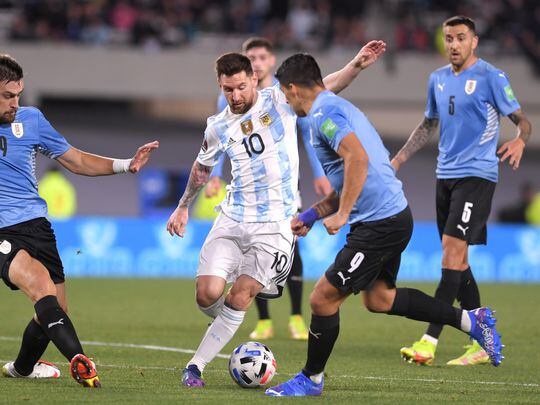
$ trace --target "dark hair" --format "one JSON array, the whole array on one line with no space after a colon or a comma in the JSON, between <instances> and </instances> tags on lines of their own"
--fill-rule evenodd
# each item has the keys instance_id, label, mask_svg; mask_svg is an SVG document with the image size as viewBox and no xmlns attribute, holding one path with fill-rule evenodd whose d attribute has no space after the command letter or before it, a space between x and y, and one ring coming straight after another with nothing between
<instances>
[{"instance_id":1,"label":"dark hair","mask_svg":"<svg viewBox=\"0 0 540 405\"><path fill-rule=\"evenodd\" d=\"M23 77L23 72L22 68L14 58L9 55L5 54L0 54L0 82L15 82L20 81Z\"/></svg>"},{"instance_id":2,"label":"dark hair","mask_svg":"<svg viewBox=\"0 0 540 405\"><path fill-rule=\"evenodd\" d=\"M476 35L475 21L472 19L468 17L461 15L457 15L459 16L454 16L448 19L443 23L443 27L451 26L464 25L466 26Z\"/></svg>"},{"instance_id":3,"label":"dark hair","mask_svg":"<svg viewBox=\"0 0 540 405\"><path fill-rule=\"evenodd\" d=\"M243 43L242 48L242 52L245 53L249 51L250 49L255 48L265 48L268 52L273 53L273 46L272 42L265 38L259 37L253 37L249 38Z\"/></svg>"},{"instance_id":4,"label":"dark hair","mask_svg":"<svg viewBox=\"0 0 540 405\"><path fill-rule=\"evenodd\" d=\"M310 87L320 86L324 87L323 81L320 69L314 57L308 54L300 53L291 56L285 60L277 70L276 77L282 86L286 86L293 84L305 87Z\"/></svg>"},{"instance_id":5,"label":"dark hair","mask_svg":"<svg viewBox=\"0 0 540 405\"><path fill-rule=\"evenodd\" d=\"M247 57L239 53L227 53L220 56L216 61L215 65L215 69L218 79L222 75L231 76L240 72L245 71L248 76L251 76L253 73L251 62Z\"/></svg>"}]
</instances>

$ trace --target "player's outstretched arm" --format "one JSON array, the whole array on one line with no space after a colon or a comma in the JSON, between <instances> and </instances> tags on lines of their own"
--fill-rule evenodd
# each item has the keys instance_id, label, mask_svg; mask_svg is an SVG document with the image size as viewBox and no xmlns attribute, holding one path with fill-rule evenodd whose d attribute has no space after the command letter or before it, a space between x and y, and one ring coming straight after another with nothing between
<instances>
[{"instance_id":1,"label":"player's outstretched arm","mask_svg":"<svg viewBox=\"0 0 540 405\"><path fill-rule=\"evenodd\" d=\"M508 115L508 116L517 127L517 135L514 139L503 144L496 153L501 156L499 161L504 162L509 157L509 164L515 170L519 168L524 149L532 133L532 125L521 109L519 109Z\"/></svg>"},{"instance_id":2,"label":"player's outstretched arm","mask_svg":"<svg viewBox=\"0 0 540 405\"><path fill-rule=\"evenodd\" d=\"M101 176L127 172L136 173L148 162L151 153L160 146L158 141L154 141L139 147L133 158L129 159L114 159L88 153L72 147L66 152L56 159L59 163L72 173L88 176Z\"/></svg>"},{"instance_id":3,"label":"player's outstretched arm","mask_svg":"<svg viewBox=\"0 0 540 405\"><path fill-rule=\"evenodd\" d=\"M340 70L330 74L323 79L324 84L327 89L337 94L348 86L357 76L360 72L375 63L378 59L386 50L386 43L381 40L373 40L368 42L348 64Z\"/></svg>"},{"instance_id":4,"label":"player's outstretched arm","mask_svg":"<svg viewBox=\"0 0 540 405\"><path fill-rule=\"evenodd\" d=\"M326 218L323 223L330 235L336 234L347 222L352 209L359 197L367 177L369 158L359 139L355 134L351 132L343 138L339 145L338 154L343 158L344 170L344 175L343 186L339 201L339 208L335 214Z\"/></svg>"},{"instance_id":5,"label":"player's outstretched arm","mask_svg":"<svg viewBox=\"0 0 540 405\"><path fill-rule=\"evenodd\" d=\"M183 238L189 217L189 207L196 198L201 189L207 184L213 167L203 165L197 161L195 161L192 167L188 183L176 209L171 215L167 223L167 230L172 236L177 235Z\"/></svg>"},{"instance_id":6,"label":"player's outstretched arm","mask_svg":"<svg viewBox=\"0 0 540 405\"><path fill-rule=\"evenodd\" d=\"M439 121L437 118L429 118L425 117L424 119L416 128L412 133L406 143L394 157L391 162L392 165L397 172L401 166L405 162L420 149L425 146L428 141L435 135Z\"/></svg>"}]
</instances>

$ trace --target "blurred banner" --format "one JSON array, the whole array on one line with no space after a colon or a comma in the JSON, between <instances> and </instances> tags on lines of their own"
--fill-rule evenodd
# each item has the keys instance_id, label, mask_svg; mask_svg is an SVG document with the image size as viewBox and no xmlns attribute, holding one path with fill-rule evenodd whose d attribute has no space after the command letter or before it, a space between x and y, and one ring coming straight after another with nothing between
<instances>
[{"instance_id":1,"label":"blurred banner","mask_svg":"<svg viewBox=\"0 0 540 405\"><path fill-rule=\"evenodd\" d=\"M211 226L209 222L190 221L184 238L172 237L165 231L166 218L135 219L90 217L53 222L59 249L68 277L193 277L196 271L199 251ZM477 280L484 282L540 283L540 228L494 224L489 227L489 246L473 246L470 250L470 263ZM438 281L440 276L441 249L435 223L420 222L415 224L413 237L402 259L398 281ZM336 236L329 236L319 222L306 238L302 238L300 242L305 278L317 279L332 262L345 240L346 229Z\"/></svg>"}]
</instances>

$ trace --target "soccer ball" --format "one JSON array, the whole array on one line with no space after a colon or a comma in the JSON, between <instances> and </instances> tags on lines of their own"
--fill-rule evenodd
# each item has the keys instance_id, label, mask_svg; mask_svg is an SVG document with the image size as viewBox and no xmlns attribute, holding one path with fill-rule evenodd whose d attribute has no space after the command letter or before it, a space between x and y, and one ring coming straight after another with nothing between
<instances>
[{"instance_id":1,"label":"soccer ball","mask_svg":"<svg viewBox=\"0 0 540 405\"><path fill-rule=\"evenodd\" d=\"M276 362L272 351L264 344L257 342L248 342L239 345L232 353L229 360L229 371L232 378L237 384L244 388L255 388L263 386L271 381L276 372Z\"/></svg>"}]
</instances>

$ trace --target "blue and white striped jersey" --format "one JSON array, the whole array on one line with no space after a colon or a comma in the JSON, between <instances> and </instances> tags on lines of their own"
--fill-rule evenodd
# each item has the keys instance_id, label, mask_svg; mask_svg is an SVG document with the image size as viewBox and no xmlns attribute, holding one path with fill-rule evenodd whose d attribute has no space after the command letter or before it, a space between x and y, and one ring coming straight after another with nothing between
<instances>
[{"instance_id":1,"label":"blue and white striped jersey","mask_svg":"<svg viewBox=\"0 0 540 405\"><path fill-rule=\"evenodd\" d=\"M471 177L480 177L495 182L498 178L498 160L496 153L499 131L500 114L507 115L521 108L504 73L480 58L476 63L464 71L456 75L449 64L435 71L430 75L428 87L427 103L425 114L426 118L438 118L440 122L440 135L437 177L441 179Z\"/></svg>"},{"instance_id":2,"label":"blue and white striped jersey","mask_svg":"<svg viewBox=\"0 0 540 405\"><path fill-rule=\"evenodd\" d=\"M71 146L67 142L64 137L57 132L38 109L33 107L21 107L17 112L14 123L8 124L0 124L0 228L18 224L35 218L48 216L46 202L38 195L38 186L35 172L36 154L41 153L51 158L56 158L69 150Z\"/></svg>"},{"instance_id":3,"label":"blue and white striped jersey","mask_svg":"<svg viewBox=\"0 0 540 405\"><path fill-rule=\"evenodd\" d=\"M228 106L220 113L208 118L203 144L197 158L198 162L206 166L214 166L224 152L231 158L232 178L225 200L221 204L222 211L228 216L239 222L277 222L291 217L297 212L296 197L298 186L298 175L299 163L297 145L296 116L288 104L278 85L257 91L257 101L246 114L233 114Z\"/></svg>"}]
</instances>

